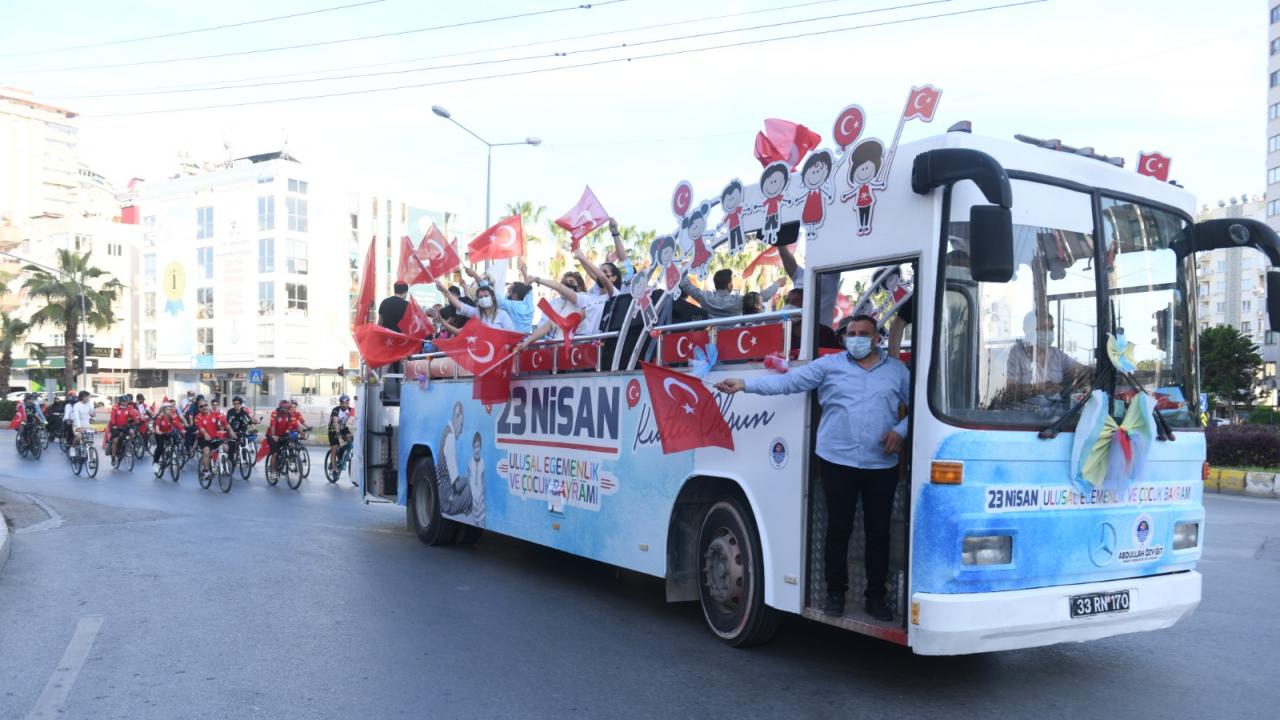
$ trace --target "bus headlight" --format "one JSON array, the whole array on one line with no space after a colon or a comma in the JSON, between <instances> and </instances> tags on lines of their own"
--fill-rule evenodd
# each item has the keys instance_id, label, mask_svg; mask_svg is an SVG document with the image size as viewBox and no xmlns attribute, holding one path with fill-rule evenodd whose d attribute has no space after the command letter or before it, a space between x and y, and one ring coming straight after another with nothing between
<instances>
[{"instance_id":1,"label":"bus headlight","mask_svg":"<svg viewBox=\"0 0 1280 720\"><path fill-rule=\"evenodd\" d=\"M990 565L1007 564L1011 562L1012 552L1012 535L992 535L990 536L967 536L963 539L962 552L962 565Z\"/></svg>"},{"instance_id":2,"label":"bus headlight","mask_svg":"<svg viewBox=\"0 0 1280 720\"><path fill-rule=\"evenodd\" d=\"M1198 535L1199 525L1198 521L1188 521L1184 522L1176 522L1173 534L1173 550L1184 550L1197 547L1198 543Z\"/></svg>"}]
</instances>

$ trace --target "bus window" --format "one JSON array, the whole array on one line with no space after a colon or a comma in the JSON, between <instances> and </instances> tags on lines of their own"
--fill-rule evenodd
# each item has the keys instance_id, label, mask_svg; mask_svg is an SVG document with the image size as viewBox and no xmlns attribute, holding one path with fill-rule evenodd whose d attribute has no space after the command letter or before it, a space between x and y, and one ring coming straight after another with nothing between
<instances>
[{"instance_id":1,"label":"bus window","mask_svg":"<svg viewBox=\"0 0 1280 720\"><path fill-rule=\"evenodd\" d=\"M943 311L939 321L939 360L932 401L940 415L969 423L1008 425L1044 425L1067 411L1078 394L1086 391L1095 373L1097 324L1093 224L1090 195L1052 186L1015 179L1012 183L1014 202L1014 278L1008 283L977 283L970 277L968 257L968 218L971 205L985 202L970 182L957 184L952 190L948 239L943 261L945 289Z\"/></svg>"},{"instance_id":2,"label":"bus window","mask_svg":"<svg viewBox=\"0 0 1280 720\"><path fill-rule=\"evenodd\" d=\"M1190 291L1189 283L1194 281L1193 259L1188 257L1179 262L1169 244L1186 225L1186 221L1172 213L1105 197L1101 204L1107 263L1109 304L1113 332L1133 346L1134 378L1145 388L1155 393L1156 408L1173 427L1196 427L1199 414L1188 401L1197 399L1193 390L1195 363L1189 361L1195 333L1186 331L1190 324L1186 316ZM1115 393L1117 401L1122 401L1136 389L1119 379Z\"/></svg>"}]
</instances>

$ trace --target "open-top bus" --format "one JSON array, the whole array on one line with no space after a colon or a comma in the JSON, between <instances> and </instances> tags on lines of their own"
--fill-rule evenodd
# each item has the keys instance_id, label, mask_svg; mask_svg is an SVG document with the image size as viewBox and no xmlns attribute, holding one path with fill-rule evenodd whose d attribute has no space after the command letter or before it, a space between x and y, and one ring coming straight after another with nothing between
<instances>
[{"instance_id":1,"label":"open-top bus","mask_svg":"<svg viewBox=\"0 0 1280 720\"><path fill-rule=\"evenodd\" d=\"M362 393L356 464L367 500L406 505L409 527L431 546L473 542L484 529L665 579L668 601L699 601L711 631L733 645L765 641L784 611L899 643L923 654L960 654L1079 641L1170 626L1195 610L1202 592L1196 567L1205 533L1202 489L1205 449L1197 374L1195 251L1244 245L1258 248L1280 266L1280 242L1266 226L1250 220L1193 222L1194 199L1179 186L1123 169L1111 159L1048 142L988 139L960 128L900 147L865 194L848 150L837 155L821 228L805 228L804 309L643 329L635 313L600 335L533 346L518 357L508 402L490 405L473 400L472 379L441 355L415 356L407 362L398 395L375 383ZM812 451L820 409L812 396L716 395L735 445L664 454L638 359L684 368L695 345L718 346L720 361L706 379L773 374L767 355L790 356L793 369L820 354L818 325L831 323L839 294L878 304L881 324L910 323L911 418L893 513L888 598L895 620L878 622L852 604L842 617L822 614L824 499ZM1153 406L1154 438L1143 449L1143 461L1083 479L1084 456L1100 442L1082 403L1092 396L1097 427L1126 425L1129 406L1143 396ZM801 202L782 206L773 239L786 243L801 231ZM859 594L864 542L855 526L849 556L850 595ZM1106 348L1123 334L1133 367L1118 373ZM1268 275L1270 322L1280 328L1280 272ZM774 188L745 184L742 207L761 206ZM741 224L749 239L769 231L766 216L746 214ZM1057 384L1039 376L1052 366L1072 371ZM890 273L908 293L884 285ZM1077 434L1092 432L1082 451Z\"/></svg>"}]
</instances>

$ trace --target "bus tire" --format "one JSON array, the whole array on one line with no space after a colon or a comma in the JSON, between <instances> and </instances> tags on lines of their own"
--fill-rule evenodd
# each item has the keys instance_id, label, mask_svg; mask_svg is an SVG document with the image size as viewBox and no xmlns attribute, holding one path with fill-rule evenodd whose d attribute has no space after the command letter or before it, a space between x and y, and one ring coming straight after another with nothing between
<instances>
[{"instance_id":1,"label":"bus tire","mask_svg":"<svg viewBox=\"0 0 1280 720\"><path fill-rule=\"evenodd\" d=\"M698 539L698 581L700 602L708 627L721 639L736 648L768 642L780 622L780 613L764 603L764 582L763 557L759 537L751 514L742 500L735 497L728 497L713 504L704 515Z\"/></svg>"},{"instance_id":2,"label":"bus tire","mask_svg":"<svg viewBox=\"0 0 1280 720\"><path fill-rule=\"evenodd\" d=\"M427 458L422 458L414 464L411 477L411 493L409 499L407 517L409 527L422 542L431 546L451 545L458 533L457 523L442 517L439 507L433 463Z\"/></svg>"}]
</instances>

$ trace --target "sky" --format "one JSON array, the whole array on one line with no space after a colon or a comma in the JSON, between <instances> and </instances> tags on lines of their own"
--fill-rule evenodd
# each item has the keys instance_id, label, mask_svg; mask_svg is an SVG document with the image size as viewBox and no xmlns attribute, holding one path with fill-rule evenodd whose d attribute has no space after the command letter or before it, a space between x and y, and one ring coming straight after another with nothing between
<instances>
[{"instance_id":1,"label":"sky","mask_svg":"<svg viewBox=\"0 0 1280 720\"><path fill-rule=\"evenodd\" d=\"M500 0L481 3L388 0L282 20L166 38L68 50L62 48L189 30L359 3L355 0L227 0L209 3L10 0L0 5L0 83L32 90L37 98L81 113L81 153L91 166L122 186L131 177L166 177L179 150L210 160L239 156L281 149L355 187L461 215L463 228L483 225L486 147L458 127L432 114L432 105L446 106L456 120L490 142L519 142L536 135L543 143L493 148L493 220L508 203L530 200L554 218L573 206L586 183L621 223L665 231L673 222L669 197L678 180L688 179L699 198L714 196L729 178L758 176L752 138L769 116L805 123L829 139L838 110L854 102L868 111L867 136L890 138L910 87L929 83L943 90L934 124L908 123L903 142L937 133L958 120L970 120L976 133L1006 139L1019 132L1124 157L1131 169L1139 151L1160 151L1172 158L1172 176L1205 203L1265 191L1267 8L1266 0L1050 0L984 10L1019 0L746 0L738 1L604 0L582 10L577 0ZM282 99L407 85L417 87L324 98L175 112L155 111ZM400 35L273 52L260 50L389 33ZM175 93L175 89L207 88L245 80L267 86ZM390 72L394 74L300 83L300 79ZM247 53L227 57L177 61L184 57ZM163 94L119 95L159 87Z\"/></svg>"}]
</instances>

